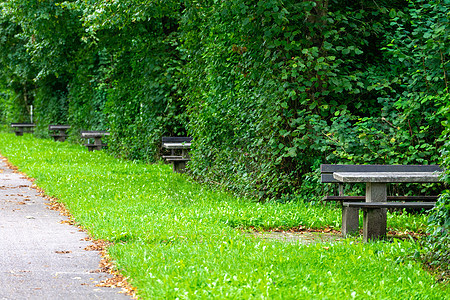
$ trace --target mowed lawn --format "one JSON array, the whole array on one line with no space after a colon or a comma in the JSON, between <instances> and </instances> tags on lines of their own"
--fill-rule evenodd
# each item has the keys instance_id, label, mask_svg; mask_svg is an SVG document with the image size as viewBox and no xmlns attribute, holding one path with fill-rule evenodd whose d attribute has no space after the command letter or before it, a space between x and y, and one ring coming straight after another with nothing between
<instances>
[{"instance_id":1,"label":"mowed lawn","mask_svg":"<svg viewBox=\"0 0 450 300\"><path fill-rule=\"evenodd\" d=\"M187 176L173 173L170 165L125 161L111 156L104 152L89 152L83 146L37 139L30 135L18 137L8 133L0 133L0 153L27 175L36 179L35 183L49 195L64 203L76 222L87 230L92 237L113 242L108 251L115 264L137 290L138 296L143 299L381 299L450 299L448 286L439 283L417 262L410 258L418 247L412 240L392 240L365 244L358 238L325 243L304 244L259 238L246 233L252 228L262 231L277 228L287 229L302 226L306 228L340 228L340 209L334 205L311 204L305 201L284 204L274 203L263 204L235 197L223 191L215 190L192 181ZM388 226L399 231L424 229L427 216L412 216L405 214L389 214Z\"/></svg>"}]
</instances>

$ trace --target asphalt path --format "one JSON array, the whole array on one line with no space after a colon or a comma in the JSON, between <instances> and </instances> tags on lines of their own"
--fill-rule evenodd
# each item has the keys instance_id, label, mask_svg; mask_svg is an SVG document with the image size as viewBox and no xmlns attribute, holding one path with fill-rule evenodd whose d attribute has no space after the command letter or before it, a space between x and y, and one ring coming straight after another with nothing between
<instances>
[{"instance_id":1,"label":"asphalt path","mask_svg":"<svg viewBox=\"0 0 450 300\"><path fill-rule=\"evenodd\" d=\"M4 159L0 157L0 299L132 299L125 295L120 288L102 287L96 285L113 275L100 271L99 266L101 257L98 251L88 251L89 246L93 246L85 233L75 226L68 224L69 219L58 212L49 209L48 202L26 177L10 169Z\"/></svg>"}]
</instances>

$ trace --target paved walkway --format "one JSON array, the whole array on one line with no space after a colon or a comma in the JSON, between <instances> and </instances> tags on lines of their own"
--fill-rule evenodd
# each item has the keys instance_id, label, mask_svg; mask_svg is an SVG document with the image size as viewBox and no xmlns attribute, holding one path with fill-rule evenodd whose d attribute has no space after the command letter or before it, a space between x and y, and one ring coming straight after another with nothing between
<instances>
[{"instance_id":1,"label":"paved walkway","mask_svg":"<svg viewBox=\"0 0 450 300\"><path fill-rule=\"evenodd\" d=\"M120 293L122 289L95 286L112 275L98 271L101 258L97 251L88 251L83 249L93 244L85 240L88 236L76 227L63 222L69 220L54 210L49 210L45 200L26 178L8 168L4 160L0 158L0 299L130 299L130 297Z\"/></svg>"}]
</instances>

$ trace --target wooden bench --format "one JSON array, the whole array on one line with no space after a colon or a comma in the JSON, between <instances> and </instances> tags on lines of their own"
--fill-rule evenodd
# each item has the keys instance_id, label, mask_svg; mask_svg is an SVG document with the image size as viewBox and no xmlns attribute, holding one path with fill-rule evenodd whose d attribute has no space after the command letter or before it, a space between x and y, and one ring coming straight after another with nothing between
<instances>
[{"instance_id":1,"label":"wooden bench","mask_svg":"<svg viewBox=\"0 0 450 300\"><path fill-rule=\"evenodd\" d=\"M55 133L49 135L51 136L55 139L53 140L56 141L64 142L68 136L66 132L67 130L71 128L71 126L69 125L49 125L48 130L50 131L54 131Z\"/></svg>"},{"instance_id":2,"label":"wooden bench","mask_svg":"<svg viewBox=\"0 0 450 300\"><path fill-rule=\"evenodd\" d=\"M170 152L170 154L162 156L166 161L172 163L173 167L173 171L179 173L184 173L186 166L186 162L190 161L189 152L191 145L192 137L162 137L162 148Z\"/></svg>"},{"instance_id":3,"label":"wooden bench","mask_svg":"<svg viewBox=\"0 0 450 300\"><path fill-rule=\"evenodd\" d=\"M387 222L386 209L391 208L403 208L430 209L435 206L436 202L342 202L343 208L350 209L363 209L363 241L366 242L373 240L379 239L386 236Z\"/></svg>"},{"instance_id":4,"label":"wooden bench","mask_svg":"<svg viewBox=\"0 0 450 300\"><path fill-rule=\"evenodd\" d=\"M386 235L386 212L387 208L428 208L433 207L438 196L387 196L386 187L387 183L416 183L439 182L439 174L442 170L436 165L333 165L325 164L321 166L321 181L324 183L339 183L339 196L325 196L324 201L342 201L342 234L346 235L350 233L359 231L359 209L362 209L364 213L363 228L363 238L365 242L372 239L377 239ZM343 183L356 183L361 182L366 183L366 196L347 196L343 195ZM402 201L401 203L387 201Z\"/></svg>"},{"instance_id":5,"label":"wooden bench","mask_svg":"<svg viewBox=\"0 0 450 300\"><path fill-rule=\"evenodd\" d=\"M109 136L111 134L107 131L82 131L81 133L81 137L84 138L88 139L88 143L83 145L88 148L88 151L100 150L107 145L102 142L102 138L105 136ZM89 143L89 139L94 139L94 143Z\"/></svg>"},{"instance_id":6,"label":"wooden bench","mask_svg":"<svg viewBox=\"0 0 450 300\"><path fill-rule=\"evenodd\" d=\"M23 133L27 131L29 132L33 132L33 129L36 125L33 123L11 123L11 127L12 127L14 131L16 136L23 136Z\"/></svg>"}]
</instances>

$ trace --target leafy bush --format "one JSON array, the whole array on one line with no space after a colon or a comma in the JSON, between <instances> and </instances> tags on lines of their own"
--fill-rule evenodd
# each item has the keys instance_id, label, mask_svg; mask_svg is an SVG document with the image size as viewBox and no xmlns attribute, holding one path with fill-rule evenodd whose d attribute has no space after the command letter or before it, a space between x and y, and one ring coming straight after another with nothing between
<instances>
[{"instance_id":1,"label":"leafy bush","mask_svg":"<svg viewBox=\"0 0 450 300\"><path fill-rule=\"evenodd\" d=\"M318 178L317 168L322 163L432 164L438 162L443 116L438 109L448 100L446 71L448 52L448 5L439 1L379 1L370 3L339 0L321 1L274 0L270 1L172 1L131 0L126 3L105 0L41 1L12 0L0 2L2 8L0 30L5 38L0 41L0 64L5 71L1 76L1 85L15 92L25 120L27 106L34 103L39 136L47 136L47 125L51 123L68 123L72 125L71 138L76 141L80 129L110 129L109 151L124 158L154 161L158 159L160 139L162 135L190 135L195 138L189 170L196 178L253 198L286 201L298 198L311 198L324 192ZM395 191L402 194L412 188Z\"/></svg>"},{"instance_id":2,"label":"leafy bush","mask_svg":"<svg viewBox=\"0 0 450 300\"><path fill-rule=\"evenodd\" d=\"M424 250L422 257L423 261L429 265L441 280L448 280L450 277L450 194L447 190L440 198L436 206L433 210L428 225L428 230L430 234L423 244Z\"/></svg>"},{"instance_id":3,"label":"leafy bush","mask_svg":"<svg viewBox=\"0 0 450 300\"><path fill-rule=\"evenodd\" d=\"M441 98L417 92L423 87L405 85L403 77L407 78L412 67L403 64L397 53L385 47L398 32L392 23L398 21L396 10L407 10L402 2L384 1L366 5L341 1L318 2L308 1L257 1L245 3L241 1L228 1L221 3L207 3L186 9L182 25L182 38L191 58L186 66L190 116L189 131L196 139L190 167L194 176L256 198L278 198L282 195L311 193L305 189L307 181L310 190L321 192L316 170L321 163L425 164L438 162L442 115L434 113L442 104Z\"/></svg>"},{"instance_id":4,"label":"leafy bush","mask_svg":"<svg viewBox=\"0 0 450 300\"><path fill-rule=\"evenodd\" d=\"M408 144L409 148L416 147L419 151L414 154L427 158L430 150L436 158L436 151L442 144L439 160L446 173L443 178L443 182L449 183L448 169L450 165L448 136L449 128L448 118L449 106L448 79L447 70L450 63L448 59L450 52L450 20L448 16L450 12L450 3L439 1L416 1L410 2L407 9L392 13L393 19L391 24L397 28L387 49L393 55L394 61L402 63L406 71L395 79L407 87L396 103L396 108L406 111L404 116L410 127L409 132L416 135L419 139L412 139ZM431 215L429 222L430 237L425 241L423 259L444 277L449 277L450 237L449 227L450 223L450 212L449 191L444 191ZM423 163L430 163L426 158Z\"/></svg>"},{"instance_id":5,"label":"leafy bush","mask_svg":"<svg viewBox=\"0 0 450 300\"><path fill-rule=\"evenodd\" d=\"M429 236L425 239L423 244L424 248L422 254L422 258L425 263L429 264L433 271L442 279L447 281L450 277L450 191L446 190L441 195L435 207L432 211L431 215L428 221L428 228ZM449 130L446 131L446 141L442 151L442 165L445 169L443 179L447 184L450 183L450 143L448 137Z\"/></svg>"}]
</instances>

